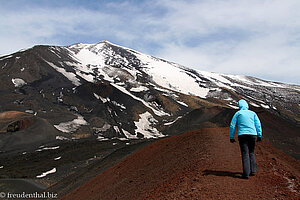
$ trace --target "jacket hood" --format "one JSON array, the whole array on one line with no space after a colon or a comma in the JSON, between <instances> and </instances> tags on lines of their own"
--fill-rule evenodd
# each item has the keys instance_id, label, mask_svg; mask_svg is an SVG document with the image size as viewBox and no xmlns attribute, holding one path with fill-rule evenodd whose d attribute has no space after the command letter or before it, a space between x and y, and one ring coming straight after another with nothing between
<instances>
[{"instance_id":1,"label":"jacket hood","mask_svg":"<svg viewBox=\"0 0 300 200\"><path fill-rule=\"evenodd\" d=\"M246 101L244 100L239 100L238 105L240 110L248 110L249 107Z\"/></svg>"}]
</instances>

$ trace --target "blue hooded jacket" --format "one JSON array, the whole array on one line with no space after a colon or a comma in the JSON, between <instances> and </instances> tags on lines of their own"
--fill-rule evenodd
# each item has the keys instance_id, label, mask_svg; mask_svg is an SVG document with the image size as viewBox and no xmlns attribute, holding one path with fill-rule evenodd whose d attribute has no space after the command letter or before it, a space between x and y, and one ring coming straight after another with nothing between
<instances>
[{"instance_id":1,"label":"blue hooded jacket","mask_svg":"<svg viewBox=\"0 0 300 200\"><path fill-rule=\"evenodd\" d=\"M230 139L234 139L235 131L237 125L238 131L238 136L246 134L247 135L257 135L258 137L262 137L262 130L260 121L256 113L252 111L248 110L249 106L245 100L241 100L238 102L239 108L240 110L236 112L231 121L230 126Z\"/></svg>"}]
</instances>

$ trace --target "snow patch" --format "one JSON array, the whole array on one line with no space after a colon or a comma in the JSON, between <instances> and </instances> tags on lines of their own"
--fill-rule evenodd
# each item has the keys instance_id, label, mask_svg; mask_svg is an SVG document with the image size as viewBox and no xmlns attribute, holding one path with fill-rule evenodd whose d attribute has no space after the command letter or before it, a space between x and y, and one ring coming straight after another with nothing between
<instances>
[{"instance_id":1,"label":"snow patch","mask_svg":"<svg viewBox=\"0 0 300 200\"><path fill-rule=\"evenodd\" d=\"M53 159L56 160L60 160L61 158L61 156L58 157Z\"/></svg>"},{"instance_id":2,"label":"snow patch","mask_svg":"<svg viewBox=\"0 0 300 200\"><path fill-rule=\"evenodd\" d=\"M52 63L45 60L44 60L45 62L57 71L63 75L68 79L76 86L77 86L81 85L80 81L76 76L74 73L70 72L68 72L63 68L58 67Z\"/></svg>"},{"instance_id":3,"label":"snow patch","mask_svg":"<svg viewBox=\"0 0 300 200\"><path fill-rule=\"evenodd\" d=\"M55 47L50 47L50 51L54 54L60 58L62 57L53 50L57 50L56 49Z\"/></svg>"},{"instance_id":4,"label":"snow patch","mask_svg":"<svg viewBox=\"0 0 300 200\"><path fill-rule=\"evenodd\" d=\"M12 82L15 86L16 87L21 87L27 84L23 79L19 78L14 78L13 77Z\"/></svg>"},{"instance_id":5,"label":"snow patch","mask_svg":"<svg viewBox=\"0 0 300 200\"><path fill-rule=\"evenodd\" d=\"M13 57L12 55L7 55L9 56L5 56L2 58L0 60L2 60Z\"/></svg>"},{"instance_id":6,"label":"snow patch","mask_svg":"<svg viewBox=\"0 0 300 200\"><path fill-rule=\"evenodd\" d=\"M243 75L224 75L236 81L241 82L248 85L254 85L266 87L275 87L284 88L284 84L280 84L268 81L261 80L256 78L252 80L251 78ZM241 85L235 83L230 85L232 85L241 86L239 87L249 88L249 87Z\"/></svg>"},{"instance_id":7,"label":"snow patch","mask_svg":"<svg viewBox=\"0 0 300 200\"><path fill-rule=\"evenodd\" d=\"M61 91L58 97L57 98L58 103L59 102L63 102L63 93Z\"/></svg>"},{"instance_id":8,"label":"snow patch","mask_svg":"<svg viewBox=\"0 0 300 200\"><path fill-rule=\"evenodd\" d=\"M148 103L142 99L135 96L128 91L124 88L120 86L113 83L110 84L112 85L118 89L122 92L130 96L136 100L140 101L141 102L147 107L151 109L154 113L155 114L158 116L165 116L165 115L169 116L171 115L161 110L157 110L149 105L149 103Z\"/></svg>"},{"instance_id":9,"label":"snow patch","mask_svg":"<svg viewBox=\"0 0 300 200\"><path fill-rule=\"evenodd\" d=\"M25 113L34 114L34 111L32 110L25 110Z\"/></svg>"},{"instance_id":10,"label":"snow patch","mask_svg":"<svg viewBox=\"0 0 300 200\"><path fill-rule=\"evenodd\" d=\"M165 126L168 126L173 124L179 119L183 117L181 116L177 117L174 121L170 122L164 123Z\"/></svg>"},{"instance_id":11,"label":"snow patch","mask_svg":"<svg viewBox=\"0 0 300 200\"><path fill-rule=\"evenodd\" d=\"M57 146L53 147L45 147L41 149L37 149L36 151L41 152L39 151L49 150L53 150L61 148L59 147L61 146ZM42 145L40 148L43 147Z\"/></svg>"},{"instance_id":12,"label":"snow patch","mask_svg":"<svg viewBox=\"0 0 300 200\"><path fill-rule=\"evenodd\" d=\"M163 61L159 59L155 59L152 57L145 54L140 54L134 54L142 61L145 68L143 70L152 77L152 80L157 84L163 87L168 89L177 91L181 93L189 95L191 94L205 99L210 89L206 88L200 87L195 78L193 78L189 75L182 69L168 62Z\"/></svg>"},{"instance_id":13,"label":"snow patch","mask_svg":"<svg viewBox=\"0 0 300 200\"><path fill-rule=\"evenodd\" d=\"M93 93L95 97L95 98L99 100L99 99L104 103L105 103L109 101L111 100L107 97L108 98L104 98L100 96L95 93Z\"/></svg>"},{"instance_id":14,"label":"snow patch","mask_svg":"<svg viewBox=\"0 0 300 200\"><path fill-rule=\"evenodd\" d=\"M147 91L150 89L144 86L138 86L140 87L131 88L130 91L133 92L140 92Z\"/></svg>"},{"instance_id":15,"label":"snow patch","mask_svg":"<svg viewBox=\"0 0 300 200\"><path fill-rule=\"evenodd\" d=\"M105 66L104 60L101 55L100 57L98 54L98 51L97 53L93 52L93 50L87 49L94 45L87 44L84 44L83 50L82 48L77 54L75 54L72 52L75 57L79 60L80 60L83 65L81 66L84 68L80 69L83 71L88 69L86 68L89 64L92 65L100 65ZM97 45L97 48L100 50L103 46L104 45ZM93 49L95 50L97 49Z\"/></svg>"},{"instance_id":16,"label":"snow patch","mask_svg":"<svg viewBox=\"0 0 300 200\"><path fill-rule=\"evenodd\" d=\"M189 107L186 103L179 101L176 102L186 107Z\"/></svg>"},{"instance_id":17,"label":"snow patch","mask_svg":"<svg viewBox=\"0 0 300 200\"><path fill-rule=\"evenodd\" d=\"M62 136L56 136L56 140L67 141L71 140L70 139Z\"/></svg>"},{"instance_id":18,"label":"snow patch","mask_svg":"<svg viewBox=\"0 0 300 200\"><path fill-rule=\"evenodd\" d=\"M113 126L113 129L116 131L114 132L120 133L119 128L118 126Z\"/></svg>"},{"instance_id":19,"label":"snow patch","mask_svg":"<svg viewBox=\"0 0 300 200\"><path fill-rule=\"evenodd\" d=\"M54 127L60 131L68 133L73 132L75 132L80 126L84 125L88 125L88 122L83 119L85 118L81 117L83 116L77 115L77 119L72 120L72 121L60 123L59 125L54 125Z\"/></svg>"},{"instance_id":20,"label":"snow patch","mask_svg":"<svg viewBox=\"0 0 300 200\"><path fill-rule=\"evenodd\" d=\"M155 91L156 90L170 94L172 93L171 90L169 90L157 87L154 87Z\"/></svg>"},{"instance_id":21,"label":"snow patch","mask_svg":"<svg viewBox=\"0 0 300 200\"><path fill-rule=\"evenodd\" d=\"M40 175L36 176L36 178L41 178L47 176L49 174L55 173L56 172L56 168L53 168L53 169L43 173Z\"/></svg>"},{"instance_id":22,"label":"snow patch","mask_svg":"<svg viewBox=\"0 0 300 200\"><path fill-rule=\"evenodd\" d=\"M99 141L107 141L111 139L107 138L106 138L102 136L98 136L97 139Z\"/></svg>"},{"instance_id":23,"label":"snow patch","mask_svg":"<svg viewBox=\"0 0 300 200\"><path fill-rule=\"evenodd\" d=\"M117 138L118 140L123 141L127 141L129 139L127 138Z\"/></svg>"},{"instance_id":24,"label":"snow patch","mask_svg":"<svg viewBox=\"0 0 300 200\"><path fill-rule=\"evenodd\" d=\"M120 81L120 78L124 77L129 81L131 81L136 80L136 76L137 72L136 71L127 69L109 66L104 66L106 67L102 68L102 71L107 74L110 78L115 79ZM124 63L125 66L128 65L128 62L126 58L124 58L126 63ZM114 56L114 58L118 57L119 56ZM120 59L122 59L121 57Z\"/></svg>"},{"instance_id":25,"label":"snow patch","mask_svg":"<svg viewBox=\"0 0 300 200\"><path fill-rule=\"evenodd\" d=\"M224 84L232 84L232 82L227 79L225 78L227 77L222 76L222 74L215 73L213 72L209 72L197 70L197 72L206 78L209 78L211 81L216 83L217 85L222 86L228 87L228 86Z\"/></svg>"},{"instance_id":26,"label":"snow patch","mask_svg":"<svg viewBox=\"0 0 300 200\"><path fill-rule=\"evenodd\" d=\"M98 128L97 127L93 127L93 131L94 129L97 133L100 132L104 132L111 128L111 125L107 123L105 123L102 127Z\"/></svg>"},{"instance_id":27,"label":"snow patch","mask_svg":"<svg viewBox=\"0 0 300 200\"><path fill-rule=\"evenodd\" d=\"M151 138L164 137L166 136L162 134L154 127L152 126L158 121L148 112L144 112L146 113L140 114L140 118L138 122L134 122L137 128L135 131L136 135L138 133L140 133L144 135L144 138Z\"/></svg>"},{"instance_id":28,"label":"snow patch","mask_svg":"<svg viewBox=\"0 0 300 200\"><path fill-rule=\"evenodd\" d=\"M123 129L122 130L124 134L125 134L126 138L131 139L138 139L137 135L134 135Z\"/></svg>"},{"instance_id":29,"label":"snow patch","mask_svg":"<svg viewBox=\"0 0 300 200\"><path fill-rule=\"evenodd\" d=\"M94 75L85 73L86 72L76 71L76 74L82 78L89 82L94 82Z\"/></svg>"},{"instance_id":30,"label":"snow patch","mask_svg":"<svg viewBox=\"0 0 300 200\"><path fill-rule=\"evenodd\" d=\"M228 104L227 103L228 106L234 109L239 109L239 107L237 106L232 105Z\"/></svg>"},{"instance_id":31,"label":"snow patch","mask_svg":"<svg viewBox=\"0 0 300 200\"><path fill-rule=\"evenodd\" d=\"M105 122L105 123L102 127L98 128L99 127L93 127L94 133L95 134L97 135L97 140L101 141L110 140L107 138L103 137L102 132L104 132L110 129L111 127L111 125Z\"/></svg>"},{"instance_id":32,"label":"snow patch","mask_svg":"<svg viewBox=\"0 0 300 200\"><path fill-rule=\"evenodd\" d=\"M119 104L119 103L115 101L111 101L114 105L119 107L123 109L127 109L126 108L123 104Z\"/></svg>"},{"instance_id":33,"label":"snow patch","mask_svg":"<svg viewBox=\"0 0 300 200\"><path fill-rule=\"evenodd\" d=\"M230 97L228 97L225 99L222 100L228 101L232 101L234 100Z\"/></svg>"},{"instance_id":34,"label":"snow patch","mask_svg":"<svg viewBox=\"0 0 300 200\"><path fill-rule=\"evenodd\" d=\"M261 106L262 107L266 109L267 109L271 108L269 106L264 104L260 104Z\"/></svg>"},{"instance_id":35,"label":"snow patch","mask_svg":"<svg viewBox=\"0 0 300 200\"><path fill-rule=\"evenodd\" d=\"M260 106L252 102L250 102L250 106L251 105L255 107L260 107Z\"/></svg>"},{"instance_id":36,"label":"snow patch","mask_svg":"<svg viewBox=\"0 0 300 200\"><path fill-rule=\"evenodd\" d=\"M73 67L73 68L75 71L76 75L77 75L89 82L94 82L94 78L95 76L93 74L93 70L89 68L91 67L85 66L84 66L80 63L79 63L64 61L65 62L60 62L61 65L65 65Z\"/></svg>"},{"instance_id":37,"label":"snow patch","mask_svg":"<svg viewBox=\"0 0 300 200\"><path fill-rule=\"evenodd\" d=\"M2 67L3 70L6 66L8 64L6 63L5 63ZM1 59L0 58L0 60L1 60Z\"/></svg>"}]
</instances>

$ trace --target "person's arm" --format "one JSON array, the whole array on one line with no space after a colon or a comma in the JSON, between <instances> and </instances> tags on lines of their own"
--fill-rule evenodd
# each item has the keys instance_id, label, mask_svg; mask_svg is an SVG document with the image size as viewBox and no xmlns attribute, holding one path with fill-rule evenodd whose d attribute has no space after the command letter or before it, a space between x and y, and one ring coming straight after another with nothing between
<instances>
[{"instance_id":1,"label":"person's arm","mask_svg":"<svg viewBox=\"0 0 300 200\"><path fill-rule=\"evenodd\" d=\"M257 137L261 138L262 136L262 132L261 123L257 115L258 114L255 114L254 119L255 126L257 133Z\"/></svg>"},{"instance_id":2,"label":"person's arm","mask_svg":"<svg viewBox=\"0 0 300 200\"><path fill-rule=\"evenodd\" d=\"M236 112L231 121L230 126L230 139L234 139L235 131L237 122L238 112Z\"/></svg>"}]
</instances>

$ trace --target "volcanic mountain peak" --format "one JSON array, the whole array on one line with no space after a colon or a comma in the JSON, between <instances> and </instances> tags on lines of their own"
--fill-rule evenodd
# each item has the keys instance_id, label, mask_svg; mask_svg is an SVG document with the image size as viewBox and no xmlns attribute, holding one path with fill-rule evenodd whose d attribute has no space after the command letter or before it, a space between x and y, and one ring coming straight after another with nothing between
<instances>
[{"instance_id":1,"label":"volcanic mountain peak","mask_svg":"<svg viewBox=\"0 0 300 200\"><path fill-rule=\"evenodd\" d=\"M70 46L69 49L74 52L73 58L74 57L81 62L83 66L92 66L102 68L105 66L126 68L126 70L133 70L132 73L137 74L136 70L148 74L153 82L165 88L177 91L186 94L192 94L204 98L206 97L209 91L221 87L223 87L234 91L236 86L245 88L249 90L255 90L252 86L261 87L286 88L294 89L299 91L300 87L291 85L261 80L256 78L238 75L228 75L202 71L190 69L174 63L169 62L123 47L111 43L107 41L103 41L96 44L83 44ZM178 77L182 77L179 80Z\"/></svg>"},{"instance_id":2,"label":"volcanic mountain peak","mask_svg":"<svg viewBox=\"0 0 300 200\"><path fill-rule=\"evenodd\" d=\"M122 138L157 137L163 133L168 134L165 129L184 122L184 116L195 109L217 106L224 108L237 108L237 101L242 98L246 99L253 107L261 108L299 124L299 86L272 82L246 76L220 74L190 69L181 65L150 56L125 47L113 44L107 41L103 41L96 44L86 44L80 43L64 47L50 46L36 46L30 49L0 58L0 84L1 92L8 97L0 107L2 111L14 109L21 111L32 110L47 119L57 128L61 124L72 124L79 116L87 122L81 126L86 128L85 132L92 132L99 138ZM79 133L83 131L79 126L75 125L76 129L72 129L71 133ZM64 118L54 117L65 113Z\"/></svg>"}]
</instances>

